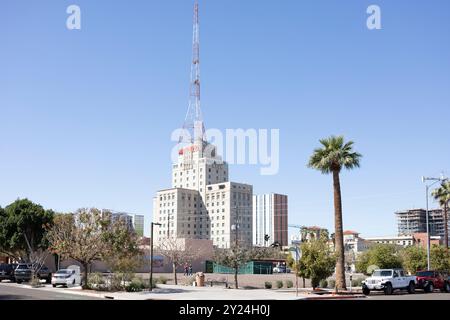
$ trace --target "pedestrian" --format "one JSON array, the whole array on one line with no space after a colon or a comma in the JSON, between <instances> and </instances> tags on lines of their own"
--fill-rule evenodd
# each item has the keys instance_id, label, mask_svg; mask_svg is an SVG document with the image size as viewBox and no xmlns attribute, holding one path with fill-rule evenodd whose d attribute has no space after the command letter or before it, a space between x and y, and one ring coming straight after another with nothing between
<instances>
[{"instance_id":1,"label":"pedestrian","mask_svg":"<svg viewBox=\"0 0 450 320\"><path fill-rule=\"evenodd\" d=\"M189 275L192 276L193 268L191 264L189 266Z\"/></svg>"},{"instance_id":2,"label":"pedestrian","mask_svg":"<svg viewBox=\"0 0 450 320\"><path fill-rule=\"evenodd\" d=\"M184 275L186 276L190 275L187 273L189 272L188 269L188 265L186 262L184 265Z\"/></svg>"}]
</instances>

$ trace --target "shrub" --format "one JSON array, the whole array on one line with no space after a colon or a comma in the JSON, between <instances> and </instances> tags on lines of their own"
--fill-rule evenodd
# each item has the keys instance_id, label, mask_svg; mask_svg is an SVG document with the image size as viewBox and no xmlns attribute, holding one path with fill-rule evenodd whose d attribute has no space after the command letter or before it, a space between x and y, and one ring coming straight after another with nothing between
<instances>
[{"instance_id":1,"label":"shrub","mask_svg":"<svg viewBox=\"0 0 450 320\"><path fill-rule=\"evenodd\" d=\"M108 289L107 286L105 279L101 273L92 273L88 275L88 284L87 284L89 289L93 289L101 291L107 290Z\"/></svg>"},{"instance_id":2,"label":"shrub","mask_svg":"<svg viewBox=\"0 0 450 320\"><path fill-rule=\"evenodd\" d=\"M328 288L328 281L324 279L320 281L319 287L322 288Z\"/></svg>"},{"instance_id":3,"label":"shrub","mask_svg":"<svg viewBox=\"0 0 450 320\"><path fill-rule=\"evenodd\" d=\"M351 282L352 287L361 287L362 285L362 281L365 279L361 278L356 278L358 279L353 279Z\"/></svg>"},{"instance_id":4,"label":"shrub","mask_svg":"<svg viewBox=\"0 0 450 320\"><path fill-rule=\"evenodd\" d=\"M158 280L158 283L162 284L166 284L168 280L166 277L162 276L160 276Z\"/></svg>"},{"instance_id":5,"label":"shrub","mask_svg":"<svg viewBox=\"0 0 450 320\"><path fill-rule=\"evenodd\" d=\"M134 278L129 284L125 286L125 290L128 292L139 292L145 289L145 285L142 280L141 278Z\"/></svg>"},{"instance_id":6,"label":"shrub","mask_svg":"<svg viewBox=\"0 0 450 320\"><path fill-rule=\"evenodd\" d=\"M272 282L265 282L265 289L272 289Z\"/></svg>"},{"instance_id":7,"label":"shrub","mask_svg":"<svg viewBox=\"0 0 450 320\"><path fill-rule=\"evenodd\" d=\"M283 282L284 281L278 280L276 282L276 287L279 289L283 288Z\"/></svg>"},{"instance_id":8,"label":"shrub","mask_svg":"<svg viewBox=\"0 0 450 320\"><path fill-rule=\"evenodd\" d=\"M286 288L292 288L293 286L293 282L290 280L286 280Z\"/></svg>"},{"instance_id":9,"label":"shrub","mask_svg":"<svg viewBox=\"0 0 450 320\"><path fill-rule=\"evenodd\" d=\"M328 288L333 289L334 289L336 285L336 281L333 279L332 279L328 281Z\"/></svg>"}]
</instances>

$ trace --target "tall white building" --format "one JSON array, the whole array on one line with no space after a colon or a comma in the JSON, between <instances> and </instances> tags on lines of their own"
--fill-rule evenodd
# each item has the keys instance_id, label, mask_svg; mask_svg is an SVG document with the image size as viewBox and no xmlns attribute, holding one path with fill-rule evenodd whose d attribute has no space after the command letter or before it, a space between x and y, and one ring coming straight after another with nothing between
<instances>
[{"instance_id":1,"label":"tall white building","mask_svg":"<svg viewBox=\"0 0 450 320\"><path fill-rule=\"evenodd\" d=\"M189 106L183 128L185 132L179 140L188 146L179 150L177 162L172 166L172 188L159 191L153 201L153 221L161 224L154 232L156 246L168 238L203 239L213 240L214 245L221 248L229 248L236 240L242 245L252 246L252 185L230 182L228 176L228 165L217 153L216 147L206 141L205 129L203 123L200 105L200 70L199 37L199 10L198 1L194 3L193 54L191 70L191 81Z\"/></svg>"},{"instance_id":2,"label":"tall white building","mask_svg":"<svg viewBox=\"0 0 450 320\"><path fill-rule=\"evenodd\" d=\"M282 246L288 246L288 196L272 193L271 194L255 195L253 197L253 244L256 246L265 247L277 242ZM268 241L265 240L268 235Z\"/></svg>"},{"instance_id":3,"label":"tall white building","mask_svg":"<svg viewBox=\"0 0 450 320\"><path fill-rule=\"evenodd\" d=\"M228 164L215 154L215 146L199 140L190 146L180 150L177 163L172 166L172 182L173 188L159 191L153 201L153 221L162 224L154 233L156 245L169 237L175 238L204 239L213 240L214 245L221 248L229 248L236 239L243 245L252 245L252 199L253 189L251 185L232 182L228 182ZM204 154L207 149L209 155Z\"/></svg>"}]
</instances>

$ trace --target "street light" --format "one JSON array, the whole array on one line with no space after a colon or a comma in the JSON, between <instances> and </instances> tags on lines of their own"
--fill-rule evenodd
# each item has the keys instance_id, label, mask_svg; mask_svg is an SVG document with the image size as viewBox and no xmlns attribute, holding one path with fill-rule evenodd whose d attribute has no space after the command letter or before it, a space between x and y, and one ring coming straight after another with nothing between
<instances>
[{"instance_id":1,"label":"street light","mask_svg":"<svg viewBox=\"0 0 450 320\"><path fill-rule=\"evenodd\" d=\"M150 274L149 287L149 291L152 291L153 269L153 232L154 226L161 226L161 224L152 222L151 225L151 229L150 248Z\"/></svg>"},{"instance_id":2,"label":"street light","mask_svg":"<svg viewBox=\"0 0 450 320\"><path fill-rule=\"evenodd\" d=\"M429 184L426 185L426 223L427 243L427 268L428 272L431 268L430 263L430 240L429 219L429 189L434 185L439 182L443 182L447 180L449 180L442 175L441 176L440 178L424 177L422 177L422 182L424 183L427 181L434 181L433 183Z\"/></svg>"}]
</instances>

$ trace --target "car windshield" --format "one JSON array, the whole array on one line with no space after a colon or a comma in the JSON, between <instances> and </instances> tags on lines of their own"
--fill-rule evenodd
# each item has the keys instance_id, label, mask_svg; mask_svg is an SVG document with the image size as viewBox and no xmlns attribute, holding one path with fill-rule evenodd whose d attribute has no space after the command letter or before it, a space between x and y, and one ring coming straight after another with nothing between
<instances>
[{"instance_id":1,"label":"car windshield","mask_svg":"<svg viewBox=\"0 0 450 320\"><path fill-rule=\"evenodd\" d=\"M73 272L73 270L67 269L63 269L58 271L57 270L57 274L72 274Z\"/></svg>"},{"instance_id":2,"label":"car windshield","mask_svg":"<svg viewBox=\"0 0 450 320\"><path fill-rule=\"evenodd\" d=\"M423 277L431 277L433 276L433 272L431 271L419 271L421 272L417 272L416 276Z\"/></svg>"},{"instance_id":3,"label":"car windshield","mask_svg":"<svg viewBox=\"0 0 450 320\"><path fill-rule=\"evenodd\" d=\"M392 271L388 270L378 270L374 271L374 272L372 276L377 277L390 277L392 275Z\"/></svg>"},{"instance_id":4,"label":"car windshield","mask_svg":"<svg viewBox=\"0 0 450 320\"><path fill-rule=\"evenodd\" d=\"M17 269L29 269L29 266L27 265L18 265Z\"/></svg>"}]
</instances>

